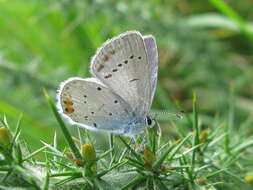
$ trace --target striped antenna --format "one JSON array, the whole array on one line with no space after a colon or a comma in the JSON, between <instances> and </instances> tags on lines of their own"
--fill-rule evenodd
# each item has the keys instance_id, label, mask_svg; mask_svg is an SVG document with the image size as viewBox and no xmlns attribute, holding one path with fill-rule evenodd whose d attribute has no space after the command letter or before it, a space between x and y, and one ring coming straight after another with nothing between
<instances>
[{"instance_id":1,"label":"striped antenna","mask_svg":"<svg viewBox=\"0 0 253 190\"><path fill-rule=\"evenodd\" d=\"M156 119L158 115L168 115L173 116L178 118L183 119L183 115L184 111L176 111L179 113L172 113L165 110L163 110L159 111L152 112L149 114L152 118Z\"/></svg>"}]
</instances>

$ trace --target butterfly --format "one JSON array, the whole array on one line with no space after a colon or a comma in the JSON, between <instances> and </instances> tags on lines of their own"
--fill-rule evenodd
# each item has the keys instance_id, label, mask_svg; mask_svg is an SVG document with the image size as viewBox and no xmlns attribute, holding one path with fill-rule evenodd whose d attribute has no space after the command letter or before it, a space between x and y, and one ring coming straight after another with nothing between
<instances>
[{"instance_id":1,"label":"butterfly","mask_svg":"<svg viewBox=\"0 0 253 190\"><path fill-rule=\"evenodd\" d=\"M90 64L90 72L93 78L80 78L76 77L70 78L61 83L57 96L58 103L57 105L59 112L73 124L83 127L89 130L107 131L112 133L125 135L131 137L142 133L147 126L153 126L156 121L149 116L150 110L154 96L157 81L158 63L158 53L155 38L151 35L142 36L140 32L136 31L128 31L105 42L97 51Z\"/></svg>"}]
</instances>

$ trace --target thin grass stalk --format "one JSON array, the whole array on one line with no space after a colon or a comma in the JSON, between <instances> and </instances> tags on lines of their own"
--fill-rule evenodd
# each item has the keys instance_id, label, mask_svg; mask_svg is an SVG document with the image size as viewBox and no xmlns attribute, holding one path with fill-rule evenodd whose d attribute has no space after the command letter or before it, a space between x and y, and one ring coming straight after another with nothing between
<instances>
[{"instance_id":1,"label":"thin grass stalk","mask_svg":"<svg viewBox=\"0 0 253 190\"><path fill-rule=\"evenodd\" d=\"M82 159L81 155L74 142L73 141L71 136L60 116L56 108L48 94L46 90L43 87L43 92L53 112L65 137L70 147L70 148L74 154L77 159Z\"/></svg>"},{"instance_id":2,"label":"thin grass stalk","mask_svg":"<svg viewBox=\"0 0 253 190\"><path fill-rule=\"evenodd\" d=\"M234 90L232 85L230 88L229 108L228 115L228 125L227 123L226 128L225 145L225 149L227 154L230 154L230 139L232 134L231 134L233 130L234 116Z\"/></svg>"},{"instance_id":3,"label":"thin grass stalk","mask_svg":"<svg viewBox=\"0 0 253 190\"><path fill-rule=\"evenodd\" d=\"M199 135L198 122L198 118L197 103L196 92L194 89L193 94L193 128L195 131L193 146L195 146L199 144ZM192 153L192 171L194 171L195 166L196 152L200 151L199 150L199 147L198 149L194 149Z\"/></svg>"}]
</instances>

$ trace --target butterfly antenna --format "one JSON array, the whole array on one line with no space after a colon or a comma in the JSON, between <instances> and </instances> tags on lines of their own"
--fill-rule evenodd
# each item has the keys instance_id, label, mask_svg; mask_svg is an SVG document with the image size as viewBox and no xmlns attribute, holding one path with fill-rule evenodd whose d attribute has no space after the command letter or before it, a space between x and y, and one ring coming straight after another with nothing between
<instances>
[{"instance_id":1,"label":"butterfly antenna","mask_svg":"<svg viewBox=\"0 0 253 190\"><path fill-rule=\"evenodd\" d=\"M168 115L179 118L179 119L183 119L183 115L184 111L176 111L179 113L173 113L166 111L161 110L163 111L158 111L150 113L150 116L153 116L154 119L156 119L158 115Z\"/></svg>"}]
</instances>

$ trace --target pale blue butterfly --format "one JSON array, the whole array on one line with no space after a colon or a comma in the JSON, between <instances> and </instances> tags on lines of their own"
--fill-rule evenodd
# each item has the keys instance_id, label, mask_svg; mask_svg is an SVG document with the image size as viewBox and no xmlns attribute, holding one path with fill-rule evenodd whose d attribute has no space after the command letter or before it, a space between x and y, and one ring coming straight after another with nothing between
<instances>
[{"instance_id":1,"label":"pale blue butterfly","mask_svg":"<svg viewBox=\"0 0 253 190\"><path fill-rule=\"evenodd\" d=\"M97 51L91 62L90 71L94 78L70 78L61 84L58 95L58 108L60 113L69 120L71 124L75 124L90 130L101 130L132 137L143 132L146 126L153 126L155 122L148 116L154 96L157 81L158 63L158 53L156 43L154 37L150 35L143 36L137 31L128 31L105 42Z\"/></svg>"}]
</instances>

